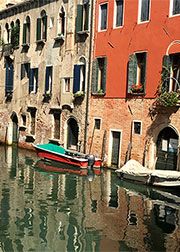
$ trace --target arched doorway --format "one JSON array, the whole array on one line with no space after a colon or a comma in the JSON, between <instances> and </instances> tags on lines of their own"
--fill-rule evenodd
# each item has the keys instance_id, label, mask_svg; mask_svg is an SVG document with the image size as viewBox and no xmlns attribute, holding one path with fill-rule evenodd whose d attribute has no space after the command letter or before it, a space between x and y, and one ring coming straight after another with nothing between
<instances>
[{"instance_id":1,"label":"arched doorway","mask_svg":"<svg viewBox=\"0 0 180 252\"><path fill-rule=\"evenodd\" d=\"M72 149L77 150L78 148L78 140L79 128L77 122L74 118L70 118L68 121L67 126L68 124L67 137L67 147L68 149Z\"/></svg>"},{"instance_id":2,"label":"arched doorway","mask_svg":"<svg viewBox=\"0 0 180 252\"><path fill-rule=\"evenodd\" d=\"M166 127L160 132L158 136L156 145L157 147L157 156L156 169L167 170L176 170L177 168L177 162L178 148L178 144L179 138L176 132L170 127Z\"/></svg>"},{"instance_id":3,"label":"arched doorway","mask_svg":"<svg viewBox=\"0 0 180 252\"><path fill-rule=\"evenodd\" d=\"M18 141L18 120L17 116L15 112L13 112L11 116L12 124L12 143L17 143Z\"/></svg>"}]
</instances>

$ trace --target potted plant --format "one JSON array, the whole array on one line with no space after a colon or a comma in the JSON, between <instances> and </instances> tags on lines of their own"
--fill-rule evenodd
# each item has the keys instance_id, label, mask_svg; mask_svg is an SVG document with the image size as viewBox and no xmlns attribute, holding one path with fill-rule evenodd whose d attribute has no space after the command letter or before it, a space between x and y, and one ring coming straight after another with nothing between
<instances>
[{"instance_id":1,"label":"potted plant","mask_svg":"<svg viewBox=\"0 0 180 252\"><path fill-rule=\"evenodd\" d=\"M80 97L84 97L84 92L82 91L76 91L78 92L74 93L74 98Z\"/></svg>"},{"instance_id":2,"label":"potted plant","mask_svg":"<svg viewBox=\"0 0 180 252\"><path fill-rule=\"evenodd\" d=\"M169 107L176 106L180 100L180 90L176 91L178 92L174 91L168 92L167 91L160 93L158 97L157 98L157 104L161 105L165 107Z\"/></svg>"},{"instance_id":3,"label":"potted plant","mask_svg":"<svg viewBox=\"0 0 180 252\"><path fill-rule=\"evenodd\" d=\"M131 87L131 93L143 93L144 89L143 85L140 83L136 84L133 84Z\"/></svg>"}]
</instances>

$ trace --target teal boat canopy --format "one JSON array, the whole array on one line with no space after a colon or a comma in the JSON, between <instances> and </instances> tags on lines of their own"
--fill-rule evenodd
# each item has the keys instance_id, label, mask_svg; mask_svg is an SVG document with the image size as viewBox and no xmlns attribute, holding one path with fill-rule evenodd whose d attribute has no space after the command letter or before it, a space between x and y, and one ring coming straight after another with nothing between
<instances>
[{"instance_id":1,"label":"teal boat canopy","mask_svg":"<svg viewBox=\"0 0 180 252\"><path fill-rule=\"evenodd\" d=\"M36 146L38 147L45 150L50 151L56 152L61 154L65 154L66 150L61 146L49 143L45 144L40 144Z\"/></svg>"}]
</instances>

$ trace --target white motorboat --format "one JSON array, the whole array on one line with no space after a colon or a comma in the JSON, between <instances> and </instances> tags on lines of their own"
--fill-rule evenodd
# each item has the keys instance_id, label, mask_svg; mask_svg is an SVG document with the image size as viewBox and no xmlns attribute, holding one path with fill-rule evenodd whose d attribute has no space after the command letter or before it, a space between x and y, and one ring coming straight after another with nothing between
<instances>
[{"instance_id":1,"label":"white motorboat","mask_svg":"<svg viewBox=\"0 0 180 252\"><path fill-rule=\"evenodd\" d=\"M144 184L149 185L164 187L180 187L180 173L179 171L167 170L151 170L143 166L138 162L135 160L129 160L124 166L116 170L117 175L122 179L129 180L136 182L139 182Z\"/></svg>"}]
</instances>

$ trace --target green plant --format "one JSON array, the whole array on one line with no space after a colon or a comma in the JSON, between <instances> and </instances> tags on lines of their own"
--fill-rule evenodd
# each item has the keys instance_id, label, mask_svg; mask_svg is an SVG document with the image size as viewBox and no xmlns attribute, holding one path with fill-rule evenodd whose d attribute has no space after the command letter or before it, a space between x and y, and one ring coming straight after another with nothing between
<instances>
[{"instance_id":1,"label":"green plant","mask_svg":"<svg viewBox=\"0 0 180 252\"><path fill-rule=\"evenodd\" d=\"M133 84L131 87L131 92L134 93L141 93L145 90L144 89L143 85L139 83L140 84Z\"/></svg>"},{"instance_id":2,"label":"green plant","mask_svg":"<svg viewBox=\"0 0 180 252\"><path fill-rule=\"evenodd\" d=\"M172 91L170 92L163 92L159 94L159 97L157 97L157 102L158 104L163 106L166 107L171 107L177 105L178 101L180 100L180 96L179 92Z\"/></svg>"},{"instance_id":3,"label":"green plant","mask_svg":"<svg viewBox=\"0 0 180 252\"><path fill-rule=\"evenodd\" d=\"M82 91L78 91L75 93L74 94L75 99L77 97L83 97L84 96L84 92Z\"/></svg>"}]
</instances>

